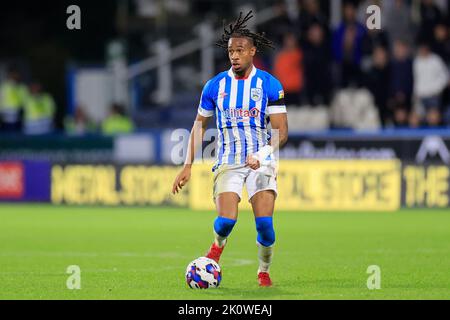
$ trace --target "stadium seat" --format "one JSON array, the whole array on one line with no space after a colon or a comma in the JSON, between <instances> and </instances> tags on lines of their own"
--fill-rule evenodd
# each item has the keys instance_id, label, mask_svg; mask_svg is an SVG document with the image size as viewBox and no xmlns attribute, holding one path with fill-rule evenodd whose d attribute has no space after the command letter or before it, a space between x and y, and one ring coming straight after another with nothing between
<instances>
[{"instance_id":1,"label":"stadium seat","mask_svg":"<svg viewBox=\"0 0 450 320\"><path fill-rule=\"evenodd\" d=\"M336 93L331 105L331 119L333 126L341 128L350 128L360 130L375 130L380 128L381 126L378 110L375 105L373 97L369 91L365 89L354 89L345 89L341 90Z\"/></svg>"},{"instance_id":2,"label":"stadium seat","mask_svg":"<svg viewBox=\"0 0 450 320\"><path fill-rule=\"evenodd\" d=\"M312 131L325 130L329 128L330 122L329 112L327 106L318 106L313 108L310 106L288 106L288 120L289 128L293 130L308 131Z\"/></svg>"}]
</instances>

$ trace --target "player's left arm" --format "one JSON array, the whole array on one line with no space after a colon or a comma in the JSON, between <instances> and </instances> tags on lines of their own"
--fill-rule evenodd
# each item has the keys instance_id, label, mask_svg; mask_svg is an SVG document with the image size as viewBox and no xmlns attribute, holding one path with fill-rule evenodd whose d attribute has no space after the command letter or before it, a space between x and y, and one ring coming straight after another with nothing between
<instances>
[{"instance_id":1,"label":"player's left arm","mask_svg":"<svg viewBox=\"0 0 450 320\"><path fill-rule=\"evenodd\" d=\"M284 97L284 92L280 82L276 79L272 77L269 89L268 100L268 106L267 110L272 128L271 133L271 138L268 144L262 148L255 154L248 156L245 164L255 171L261 166L262 161L266 159L271 154L278 149L282 148L287 143L288 137L288 129L287 112Z\"/></svg>"},{"instance_id":2,"label":"player's left arm","mask_svg":"<svg viewBox=\"0 0 450 320\"><path fill-rule=\"evenodd\" d=\"M288 137L288 128L287 113L279 113L275 114L270 114L270 121L272 126L271 137L268 145L264 147L256 154L248 156L246 161L246 165L250 167L251 169L256 170L261 167L261 162L270 154L283 147L287 143Z\"/></svg>"},{"instance_id":3,"label":"player's left arm","mask_svg":"<svg viewBox=\"0 0 450 320\"><path fill-rule=\"evenodd\" d=\"M287 143L288 137L288 126L287 113L279 113L270 115L270 120L272 127L272 134L271 139L269 143L274 150L280 149Z\"/></svg>"}]
</instances>

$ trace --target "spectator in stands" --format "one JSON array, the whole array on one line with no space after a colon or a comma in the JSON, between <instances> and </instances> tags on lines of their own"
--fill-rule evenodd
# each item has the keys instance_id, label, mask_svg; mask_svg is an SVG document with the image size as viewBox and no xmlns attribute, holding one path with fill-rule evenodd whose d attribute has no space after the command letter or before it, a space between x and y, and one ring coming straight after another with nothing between
<instances>
[{"instance_id":1,"label":"spectator in stands","mask_svg":"<svg viewBox=\"0 0 450 320\"><path fill-rule=\"evenodd\" d=\"M105 135L110 135L131 133L134 129L134 125L131 119L126 115L125 110L123 106L119 104L113 104L111 107L110 113L106 119L102 123L102 133Z\"/></svg>"},{"instance_id":2,"label":"spectator in stands","mask_svg":"<svg viewBox=\"0 0 450 320\"><path fill-rule=\"evenodd\" d=\"M385 20L384 24L385 28L384 28L389 35L389 39L391 43L392 48L394 41L403 41L411 45L415 37L415 30L414 25L412 21L411 14L411 9L406 0L394 0L389 7L384 6L384 16ZM390 3L386 3L387 6Z\"/></svg>"},{"instance_id":3,"label":"spectator in stands","mask_svg":"<svg viewBox=\"0 0 450 320\"><path fill-rule=\"evenodd\" d=\"M373 52L373 64L371 68L364 76L365 85L374 97L376 107L377 106L382 124L385 126L391 115L388 109L389 88L390 72L388 54L387 50L381 46L377 46Z\"/></svg>"},{"instance_id":4,"label":"spectator in stands","mask_svg":"<svg viewBox=\"0 0 450 320\"><path fill-rule=\"evenodd\" d=\"M393 118L393 125L398 128L408 128L409 126L409 112L408 108L400 104L394 107Z\"/></svg>"},{"instance_id":5,"label":"spectator in stands","mask_svg":"<svg viewBox=\"0 0 450 320\"><path fill-rule=\"evenodd\" d=\"M409 114L412 105L413 85L413 61L411 57L410 47L404 40L396 40L393 44L393 57L391 63L391 74L389 84L389 101L388 105L390 110L392 110L395 119L396 109L398 108L406 110ZM400 111L401 114L404 111Z\"/></svg>"},{"instance_id":6,"label":"spectator in stands","mask_svg":"<svg viewBox=\"0 0 450 320\"><path fill-rule=\"evenodd\" d=\"M53 130L53 124L56 106L53 97L48 93L44 91L40 82L35 80L29 85L29 94L26 99L24 105L24 133L32 135L45 134L51 133Z\"/></svg>"},{"instance_id":7,"label":"spectator in stands","mask_svg":"<svg viewBox=\"0 0 450 320\"><path fill-rule=\"evenodd\" d=\"M287 105L299 105L301 102L300 96L303 89L304 82L303 67L303 53L298 44L296 36L292 33L287 33L284 38L283 46L280 52L275 56L273 72L275 76L281 83L284 89L285 95L285 100Z\"/></svg>"},{"instance_id":8,"label":"spectator in stands","mask_svg":"<svg viewBox=\"0 0 450 320\"><path fill-rule=\"evenodd\" d=\"M330 46L326 40L325 32L320 24L312 24L307 33L307 38L304 45L304 53L305 57L304 61L305 71L305 93L307 101L311 106L323 104L327 105L330 103L332 87L331 76L331 63L332 59Z\"/></svg>"},{"instance_id":9,"label":"spectator in stands","mask_svg":"<svg viewBox=\"0 0 450 320\"><path fill-rule=\"evenodd\" d=\"M449 25L447 21L442 21L436 25L434 29L434 37L432 47L434 52L440 56L444 61L449 68L450 66L450 42L449 29Z\"/></svg>"},{"instance_id":10,"label":"spectator in stands","mask_svg":"<svg viewBox=\"0 0 450 320\"><path fill-rule=\"evenodd\" d=\"M446 102L448 103L444 105L443 120L444 124L448 127L450 127L450 103Z\"/></svg>"},{"instance_id":11,"label":"spectator in stands","mask_svg":"<svg viewBox=\"0 0 450 320\"><path fill-rule=\"evenodd\" d=\"M94 122L89 119L88 115L87 115L83 106L78 106L75 108L75 112L73 116L67 116L64 122L65 132L69 135L83 135L93 133L97 130Z\"/></svg>"},{"instance_id":12,"label":"spectator in stands","mask_svg":"<svg viewBox=\"0 0 450 320\"><path fill-rule=\"evenodd\" d=\"M389 37L382 23L381 29L369 29L366 35L363 40L362 47L362 53L364 58L370 58L365 60L370 60L373 52L375 48L381 46L385 48L389 48L390 46ZM383 2L380 0L367 0L359 5L359 10L358 17L359 21L365 21L368 16L366 12L367 8L371 5L376 5L380 7L382 15L381 20L384 23L383 17L383 13L386 11Z\"/></svg>"},{"instance_id":13,"label":"spectator in stands","mask_svg":"<svg viewBox=\"0 0 450 320\"><path fill-rule=\"evenodd\" d=\"M273 19L258 26L258 32L265 32L266 36L277 44L281 44L283 41L284 35L292 30L294 25L294 21L291 21L289 17L287 12L287 8L286 4L284 0L276 0L274 7L274 13L278 15Z\"/></svg>"},{"instance_id":14,"label":"spectator in stands","mask_svg":"<svg viewBox=\"0 0 450 320\"><path fill-rule=\"evenodd\" d=\"M329 34L327 18L323 15L320 9L320 4L318 0L302 0L301 3L301 8L299 21L300 23L300 34L302 42L306 40L308 31L312 25L317 24L321 26L326 38Z\"/></svg>"},{"instance_id":15,"label":"spectator in stands","mask_svg":"<svg viewBox=\"0 0 450 320\"><path fill-rule=\"evenodd\" d=\"M21 76L19 72L15 67L11 66L8 70L6 80L0 86L0 123L3 130L7 132L16 132L20 131L21 123L21 115L25 101L28 95L28 90L25 84L21 83Z\"/></svg>"},{"instance_id":16,"label":"spectator in stands","mask_svg":"<svg viewBox=\"0 0 450 320\"><path fill-rule=\"evenodd\" d=\"M422 0L420 6L420 17L421 19L419 35L419 39L423 41L428 39L432 39L434 34L434 30L437 24L443 19L443 15L438 7L434 2L434 0Z\"/></svg>"},{"instance_id":17,"label":"spectator in stands","mask_svg":"<svg viewBox=\"0 0 450 320\"><path fill-rule=\"evenodd\" d=\"M368 72L367 68L370 68L371 63L373 56L373 54L376 49L381 47L389 50L390 43L388 34L384 30L372 29L374 30L369 30L363 40L362 48L363 59L361 69L362 67L363 72Z\"/></svg>"},{"instance_id":18,"label":"spectator in stands","mask_svg":"<svg viewBox=\"0 0 450 320\"><path fill-rule=\"evenodd\" d=\"M420 116L417 112L413 111L412 110L408 118L409 128L417 129L422 127L422 120Z\"/></svg>"},{"instance_id":19,"label":"spectator in stands","mask_svg":"<svg viewBox=\"0 0 450 320\"><path fill-rule=\"evenodd\" d=\"M340 77L340 85L344 87L351 85L360 85L361 81L361 72L360 68L362 56L362 46L363 40L366 35L366 30L365 26L358 22L356 18L356 7L354 3L350 1L345 1L343 7L343 14L344 20L333 33L333 51L334 59L339 69Z\"/></svg>"},{"instance_id":20,"label":"spectator in stands","mask_svg":"<svg viewBox=\"0 0 450 320\"><path fill-rule=\"evenodd\" d=\"M388 33L385 30L381 29L373 29L367 31L366 35L363 39L362 46L362 52L363 56L371 56L376 47L380 47L380 46L385 48L388 49L390 48L390 42Z\"/></svg>"},{"instance_id":21,"label":"spectator in stands","mask_svg":"<svg viewBox=\"0 0 450 320\"><path fill-rule=\"evenodd\" d=\"M439 55L446 65L449 70L450 68L450 48L449 23L450 19L448 19L437 24L434 30L434 37L432 47L434 52ZM442 96L442 104L444 108L443 112L444 120L447 125L450 125L450 85L447 85Z\"/></svg>"},{"instance_id":22,"label":"spectator in stands","mask_svg":"<svg viewBox=\"0 0 450 320\"><path fill-rule=\"evenodd\" d=\"M425 109L426 114L426 118L428 125L433 126L439 125L440 121L441 103L441 96L449 81L448 69L442 59L437 55L431 52L429 44L425 43L421 43L419 46L417 55L414 62L414 90L415 94Z\"/></svg>"},{"instance_id":23,"label":"spectator in stands","mask_svg":"<svg viewBox=\"0 0 450 320\"><path fill-rule=\"evenodd\" d=\"M431 107L433 108L428 108L426 114L426 126L431 128L435 127L439 127L443 126L443 118L441 110L441 108L437 107Z\"/></svg>"}]
</instances>

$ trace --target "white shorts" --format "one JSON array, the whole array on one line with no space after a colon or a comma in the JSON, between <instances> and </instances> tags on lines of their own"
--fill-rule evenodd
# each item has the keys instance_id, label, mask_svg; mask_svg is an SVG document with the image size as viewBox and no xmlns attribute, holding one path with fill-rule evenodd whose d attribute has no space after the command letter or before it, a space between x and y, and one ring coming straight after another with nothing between
<instances>
[{"instance_id":1,"label":"white shorts","mask_svg":"<svg viewBox=\"0 0 450 320\"><path fill-rule=\"evenodd\" d=\"M213 199L214 201L219 194L228 192L232 192L238 194L239 198L242 199L242 192L244 184L246 185L249 201L258 192L266 190L274 190L276 198L277 194L277 183L276 179L277 177L276 162L269 163L271 164L261 166L258 170L253 170L250 168L243 165L227 165L225 164L218 167L214 172L214 180Z\"/></svg>"}]
</instances>

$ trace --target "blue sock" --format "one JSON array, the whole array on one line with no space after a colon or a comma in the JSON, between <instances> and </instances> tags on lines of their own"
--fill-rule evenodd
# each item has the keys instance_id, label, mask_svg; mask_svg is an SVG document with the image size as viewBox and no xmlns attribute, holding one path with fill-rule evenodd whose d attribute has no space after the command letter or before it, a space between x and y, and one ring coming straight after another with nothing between
<instances>
[{"instance_id":1,"label":"blue sock","mask_svg":"<svg viewBox=\"0 0 450 320\"><path fill-rule=\"evenodd\" d=\"M257 238L258 243L266 247L269 247L274 244L275 240L275 234L273 226L273 218L271 217L258 217L255 219L257 232L258 233Z\"/></svg>"}]
</instances>

